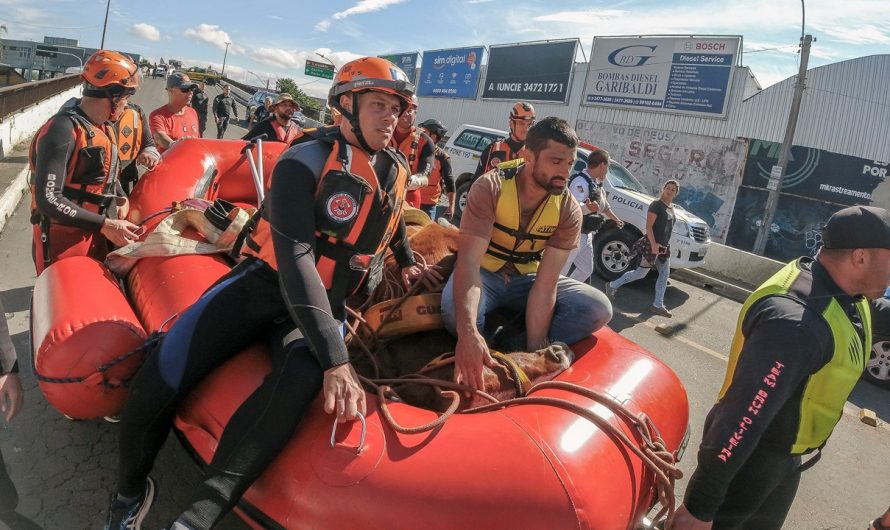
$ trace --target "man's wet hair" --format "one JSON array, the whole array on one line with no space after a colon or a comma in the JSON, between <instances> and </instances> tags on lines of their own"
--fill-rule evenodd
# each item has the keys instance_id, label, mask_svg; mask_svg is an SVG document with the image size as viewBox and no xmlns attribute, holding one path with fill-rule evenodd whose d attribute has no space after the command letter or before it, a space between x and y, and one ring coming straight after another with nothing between
<instances>
[{"instance_id":1,"label":"man's wet hair","mask_svg":"<svg viewBox=\"0 0 890 530\"><path fill-rule=\"evenodd\" d=\"M539 121L529 129L525 145L525 147L537 155L546 147L549 139L571 148L577 148L579 144L579 140L577 134L567 121L561 118L550 116Z\"/></svg>"}]
</instances>

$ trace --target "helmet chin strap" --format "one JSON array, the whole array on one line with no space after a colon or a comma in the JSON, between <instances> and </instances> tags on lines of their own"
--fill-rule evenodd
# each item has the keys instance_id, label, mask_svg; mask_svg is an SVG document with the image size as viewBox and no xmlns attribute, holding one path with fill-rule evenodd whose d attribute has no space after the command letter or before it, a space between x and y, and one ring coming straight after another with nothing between
<instances>
[{"instance_id":1,"label":"helmet chin strap","mask_svg":"<svg viewBox=\"0 0 890 530\"><path fill-rule=\"evenodd\" d=\"M351 126L351 129L363 150L365 150L368 154L373 156L378 150L372 148L367 142L362 134L358 114L358 112L353 113L348 111L339 104L339 99L337 99L336 107L345 119L347 119ZM358 93L352 91L352 107L356 112L358 108Z\"/></svg>"}]
</instances>

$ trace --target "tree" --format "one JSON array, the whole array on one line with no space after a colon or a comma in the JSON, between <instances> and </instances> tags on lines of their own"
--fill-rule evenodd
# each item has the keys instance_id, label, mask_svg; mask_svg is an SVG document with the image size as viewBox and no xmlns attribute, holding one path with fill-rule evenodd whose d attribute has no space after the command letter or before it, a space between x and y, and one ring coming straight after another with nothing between
<instances>
[{"instance_id":1,"label":"tree","mask_svg":"<svg viewBox=\"0 0 890 530\"><path fill-rule=\"evenodd\" d=\"M150 68L152 65L147 59L143 58L140 61L138 66L141 68Z\"/></svg>"},{"instance_id":2,"label":"tree","mask_svg":"<svg viewBox=\"0 0 890 530\"><path fill-rule=\"evenodd\" d=\"M312 113L317 115L317 114L320 109L319 104L309 96L290 78L279 78L276 83L276 91L284 93L290 93L303 109L302 111L305 115L307 110L313 111Z\"/></svg>"}]
</instances>

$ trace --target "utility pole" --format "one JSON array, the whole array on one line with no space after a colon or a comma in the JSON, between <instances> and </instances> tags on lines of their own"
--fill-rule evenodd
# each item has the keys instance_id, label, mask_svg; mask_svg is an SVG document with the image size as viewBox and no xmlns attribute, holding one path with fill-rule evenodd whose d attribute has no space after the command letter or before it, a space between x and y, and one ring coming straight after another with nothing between
<instances>
[{"instance_id":1,"label":"utility pole","mask_svg":"<svg viewBox=\"0 0 890 530\"><path fill-rule=\"evenodd\" d=\"M222 69L220 77L224 77L225 72L225 68L228 48L231 43L232 42L225 42L226 48L225 47L223 66L222 64Z\"/></svg>"},{"instance_id":2,"label":"utility pole","mask_svg":"<svg viewBox=\"0 0 890 530\"><path fill-rule=\"evenodd\" d=\"M813 39L812 35L807 34L803 36L801 44L801 55L799 72L797 78L791 107L786 127L785 135L777 165L773 166L767 186L769 192L764 217L758 231L757 237L752 252L758 255L763 255L771 229L779 198L795 133L801 100L805 86L809 53Z\"/></svg>"},{"instance_id":3,"label":"utility pole","mask_svg":"<svg viewBox=\"0 0 890 530\"><path fill-rule=\"evenodd\" d=\"M107 0L106 11L103 27L102 39L101 40L100 49L104 49L104 44L107 26L108 17L110 8L110 0Z\"/></svg>"}]
</instances>

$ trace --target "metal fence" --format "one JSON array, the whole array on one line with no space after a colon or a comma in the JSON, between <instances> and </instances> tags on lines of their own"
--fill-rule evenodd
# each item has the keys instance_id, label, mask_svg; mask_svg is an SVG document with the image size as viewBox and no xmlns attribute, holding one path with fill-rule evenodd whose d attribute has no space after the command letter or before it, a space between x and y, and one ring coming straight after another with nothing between
<instances>
[{"instance_id":1,"label":"metal fence","mask_svg":"<svg viewBox=\"0 0 890 530\"><path fill-rule=\"evenodd\" d=\"M27 107L38 103L52 96L78 85L81 81L79 74L69 74L61 77L0 88L0 122L7 118L6 117Z\"/></svg>"}]
</instances>

